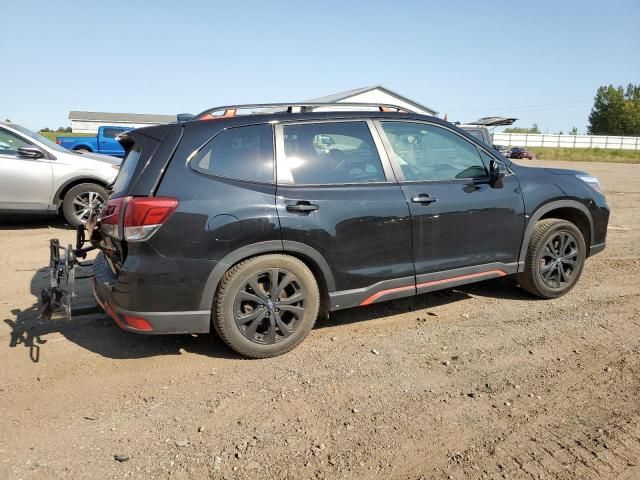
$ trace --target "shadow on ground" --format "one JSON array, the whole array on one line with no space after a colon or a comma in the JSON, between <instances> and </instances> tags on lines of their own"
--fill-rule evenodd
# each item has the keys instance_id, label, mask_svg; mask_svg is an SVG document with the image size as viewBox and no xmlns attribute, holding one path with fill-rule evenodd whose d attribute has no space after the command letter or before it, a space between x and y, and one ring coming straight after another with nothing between
<instances>
[{"instance_id":1,"label":"shadow on ground","mask_svg":"<svg viewBox=\"0 0 640 480\"><path fill-rule=\"evenodd\" d=\"M53 228L73 230L75 228L67 223L63 217L58 215L45 216L35 215L22 216L0 215L0 230L28 230Z\"/></svg>"},{"instance_id":2,"label":"shadow on ground","mask_svg":"<svg viewBox=\"0 0 640 480\"><path fill-rule=\"evenodd\" d=\"M164 355L179 355L182 350L207 356L232 359L240 357L227 347L215 334L206 335L141 335L123 331L103 313L75 316L70 320L62 319L42 320L38 303L34 303L30 308L12 310L13 318L3 320L11 328L9 346L16 348L23 347L27 349L30 359L34 362L39 362L43 356L48 336L57 332L78 346L105 357L115 359L130 359ZM512 279L497 279L450 289L409 298L384 302L370 306L333 312L328 319L319 319L315 328L337 327L347 324L370 321L414 311L424 316L424 310L469 299L472 295L510 300L533 300L528 295L517 287ZM95 307L89 279L78 280L76 306L82 309ZM48 282L48 268L41 268L34 275L31 282L31 292L37 299Z\"/></svg>"}]
</instances>

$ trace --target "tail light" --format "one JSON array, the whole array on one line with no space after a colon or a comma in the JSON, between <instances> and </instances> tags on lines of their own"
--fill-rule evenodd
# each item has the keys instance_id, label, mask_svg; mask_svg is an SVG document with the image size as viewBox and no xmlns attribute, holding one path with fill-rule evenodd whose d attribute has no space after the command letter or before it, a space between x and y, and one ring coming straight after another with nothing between
<instances>
[{"instance_id":1,"label":"tail light","mask_svg":"<svg viewBox=\"0 0 640 480\"><path fill-rule=\"evenodd\" d=\"M122 197L114 199L109 199L101 211L98 217L103 233L117 239L122 239L119 228L121 223L124 240L133 242L147 240L165 223L178 206L178 202L175 198L165 197Z\"/></svg>"},{"instance_id":2,"label":"tail light","mask_svg":"<svg viewBox=\"0 0 640 480\"><path fill-rule=\"evenodd\" d=\"M58 138L57 137L55 143L59 145L62 143L60 139Z\"/></svg>"},{"instance_id":3,"label":"tail light","mask_svg":"<svg viewBox=\"0 0 640 480\"><path fill-rule=\"evenodd\" d=\"M143 241L149 238L163 225L178 206L178 202L175 198L165 197L131 197L126 205L123 224L124 230L124 239L130 241Z\"/></svg>"},{"instance_id":4,"label":"tail light","mask_svg":"<svg viewBox=\"0 0 640 480\"><path fill-rule=\"evenodd\" d=\"M100 224L100 227L103 233L111 237L118 239L120 238L119 233L119 221L121 216L121 212L126 204L127 197L119 197L121 198L109 199L102 208L98 215L97 219Z\"/></svg>"}]
</instances>

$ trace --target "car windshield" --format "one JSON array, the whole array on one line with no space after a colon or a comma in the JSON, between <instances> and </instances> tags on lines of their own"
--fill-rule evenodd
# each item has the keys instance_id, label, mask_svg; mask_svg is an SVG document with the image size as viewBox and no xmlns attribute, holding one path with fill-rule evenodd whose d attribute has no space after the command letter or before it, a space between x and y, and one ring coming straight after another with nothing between
<instances>
[{"instance_id":1,"label":"car windshield","mask_svg":"<svg viewBox=\"0 0 640 480\"><path fill-rule=\"evenodd\" d=\"M40 143L53 150L63 153L68 153L70 151L58 145L54 142L43 136L26 128L16 124L11 123L9 126L14 129L26 136Z\"/></svg>"}]
</instances>

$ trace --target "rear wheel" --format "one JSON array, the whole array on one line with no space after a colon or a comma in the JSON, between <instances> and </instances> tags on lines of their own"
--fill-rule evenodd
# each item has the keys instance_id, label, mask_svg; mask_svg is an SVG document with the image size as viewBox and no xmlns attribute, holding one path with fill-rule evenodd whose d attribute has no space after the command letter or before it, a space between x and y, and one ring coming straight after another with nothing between
<instances>
[{"instance_id":1,"label":"rear wheel","mask_svg":"<svg viewBox=\"0 0 640 480\"><path fill-rule=\"evenodd\" d=\"M531 237L527 252L524 271L517 275L522 288L534 295L546 299L560 297L569 291L577 282L582 272L586 255L586 247L582 233L575 225L565 220L549 218L538 222Z\"/></svg>"},{"instance_id":2,"label":"rear wheel","mask_svg":"<svg viewBox=\"0 0 640 480\"><path fill-rule=\"evenodd\" d=\"M74 226L85 224L92 210L98 212L108 197L106 190L102 186L92 183L82 183L71 188L65 195L63 199L63 214L68 223Z\"/></svg>"},{"instance_id":3,"label":"rear wheel","mask_svg":"<svg viewBox=\"0 0 640 480\"><path fill-rule=\"evenodd\" d=\"M314 325L318 315L320 300L318 285L312 273L306 265L296 258L286 255L275 254L255 257L242 262L230 269L223 277L215 299L213 324L219 336L235 351L245 356L253 358L267 358L285 353L296 347L308 334Z\"/></svg>"}]
</instances>

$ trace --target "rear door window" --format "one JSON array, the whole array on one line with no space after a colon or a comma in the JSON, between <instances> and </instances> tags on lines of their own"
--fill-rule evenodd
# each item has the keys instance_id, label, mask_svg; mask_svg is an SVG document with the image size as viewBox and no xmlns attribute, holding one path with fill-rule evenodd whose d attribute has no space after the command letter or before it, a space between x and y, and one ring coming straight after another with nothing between
<instances>
[{"instance_id":1,"label":"rear door window","mask_svg":"<svg viewBox=\"0 0 640 480\"><path fill-rule=\"evenodd\" d=\"M201 148L192 160L191 165L194 170L209 175L226 177L244 180L262 182L274 182L273 130L270 124L257 125L231 128L223 131Z\"/></svg>"},{"instance_id":2,"label":"rear door window","mask_svg":"<svg viewBox=\"0 0 640 480\"><path fill-rule=\"evenodd\" d=\"M282 165L279 164L279 182L301 184L349 184L379 182L385 182L386 178L377 149L368 126L366 122L324 122L308 124L288 125L283 126L284 148L284 156Z\"/></svg>"}]
</instances>

